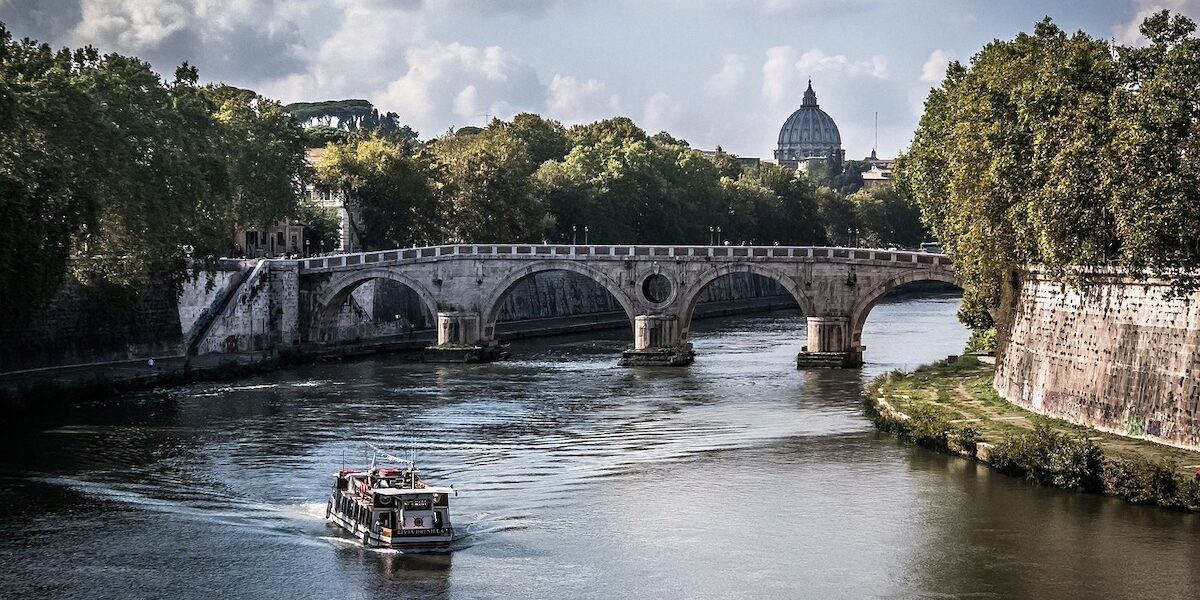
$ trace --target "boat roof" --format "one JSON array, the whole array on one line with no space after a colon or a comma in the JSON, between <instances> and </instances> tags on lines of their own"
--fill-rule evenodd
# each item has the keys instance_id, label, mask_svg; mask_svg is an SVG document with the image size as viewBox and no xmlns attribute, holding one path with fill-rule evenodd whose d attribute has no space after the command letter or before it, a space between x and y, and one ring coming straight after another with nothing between
<instances>
[{"instance_id":1,"label":"boat roof","mask_svg":"<svg viewBox=\"0 0 1200 600\"><path fill-rule=\"evenodd\" d=\"M412 495L440 493L441 494L452 495L455 490L445 487L426 487L422 488L376 488L371 491L377 495L390 496L397 496Z\"/></svg>"}]
</instances>

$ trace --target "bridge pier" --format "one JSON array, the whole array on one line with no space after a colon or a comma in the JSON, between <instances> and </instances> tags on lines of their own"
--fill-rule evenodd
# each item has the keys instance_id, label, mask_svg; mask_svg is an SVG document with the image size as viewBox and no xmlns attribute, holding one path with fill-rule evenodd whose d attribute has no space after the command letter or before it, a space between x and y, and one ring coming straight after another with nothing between
<instances>
[{"instance_id":1,"label":"bridge pier","mask_svg":"<svg viewBox=\"0 0 1200 600\"><path fill-rule=\"evenodd\" d=\"M797 367L852 368L862 366L864 347L853 345L849 318L838 316L824 316L822 317L807 317L807 343L797 355Z\"/></svg>"},{"instance_id":2,"label":"bridge pier","mask_svg":"<svg viewBox=\"0 0 1200 600\"><path fill-rule=\"evenodd\" d=\"M437 345L425 349L423 356L424 362L441 363L471 363L490 362L501 358L501 352L494 341L483 339L481 333L481 318L478 312L438 312L436 316Z\"/></svg>"},{"instance_id":3,"label":"bridge pier","mask_svg":"<svg viewBox=\"0 0 1200 600\"><path fill-rule=\"evenodd\" d=\"M680 320L676 315L639 315L635 317L634 327L635 333L635 343L632 349L624 351L618 365L623 366L682 366L690 364L694 361L694 352L690 343L686 343L682 338Z\"/></svg>"}]
</instances>

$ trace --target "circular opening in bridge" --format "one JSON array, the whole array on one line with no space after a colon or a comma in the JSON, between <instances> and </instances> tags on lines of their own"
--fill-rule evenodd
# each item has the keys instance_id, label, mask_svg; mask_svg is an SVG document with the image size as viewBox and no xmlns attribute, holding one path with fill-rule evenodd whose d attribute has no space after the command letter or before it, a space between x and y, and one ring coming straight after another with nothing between
<instances>
[{"instance_id":1,"label":"circular opening in bridge","mask_svg":"<svg viewBox=\"0 0 1200 600\"><path fill-rule=\"evenodd\" d=\"M655 273L649 276L643 281L642 288L642 292L645 298L649 301L656 304L663 303L669 298L672 290L670 281L665 275Z\"/></svg>"}]
</instances>

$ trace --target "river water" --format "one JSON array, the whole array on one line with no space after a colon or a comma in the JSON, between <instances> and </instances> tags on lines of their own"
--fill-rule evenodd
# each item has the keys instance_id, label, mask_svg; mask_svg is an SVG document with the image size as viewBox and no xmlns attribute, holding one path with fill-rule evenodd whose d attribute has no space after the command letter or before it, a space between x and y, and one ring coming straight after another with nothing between
<instances>
[{"instance_id":1,"label":"river water","mask_svg":"<svg viewBox=\"0 0 1200 600\"><path fill-rule=\"evenodd\" d=\"M967 333L954 319L958 299L937 296L894 301L875 307L864 336L869 364L863 371L797 371L792 362L803 341L803 318L783 313L701 322L692 331L698 362L681 369L620 369L614 365L628 331L518 342L511 361L479 366L436 366L401 361L394 356L300 367L231 383L205 383L88 406L61 427L6 440L0 464L0 597L131 598L962 598L1200 598L1200 523L1196 516L1037 487L958 459L909 448L875 432L860 410L864 381L893 368L910 368L961 350ZM321 519L333 470L363 461L362 440L414 449L425 476L460 489L451 511L460 534L450 555L410 555L365 549Z\"/></svg>"}]
</instances>

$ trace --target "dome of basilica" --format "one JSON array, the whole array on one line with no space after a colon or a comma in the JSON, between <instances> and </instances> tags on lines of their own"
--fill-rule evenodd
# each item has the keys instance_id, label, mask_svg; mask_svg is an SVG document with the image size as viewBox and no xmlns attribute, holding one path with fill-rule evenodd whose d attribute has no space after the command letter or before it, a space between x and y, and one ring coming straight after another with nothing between
<instances>
[{"instance_id":1,"label":"dome of basilica","mask_svg":"<svg viewBox=\"0 0 1200 600\"><path fill-rule=\"evenodd\" d=\"M781 128L778 139L778 147L775 153L776 160L785 161L801 161L808 158L841 157L841 142L840 133L834 120L826 113L820 109L810 81L807 89L804 94L801 107L790 115Z\"/></svg>"}]
</instances>

